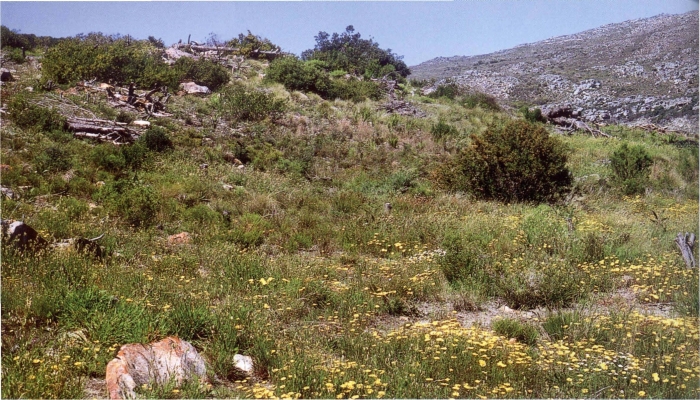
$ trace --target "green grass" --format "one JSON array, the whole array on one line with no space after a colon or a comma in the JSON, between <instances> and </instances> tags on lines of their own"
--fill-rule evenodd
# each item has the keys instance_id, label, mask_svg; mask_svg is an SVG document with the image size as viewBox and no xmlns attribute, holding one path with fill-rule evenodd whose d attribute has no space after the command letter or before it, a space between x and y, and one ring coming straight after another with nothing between
<instances>
[{"instance_id":1,"label":"green grass","mask_svg":"<svg viewBox=\"0 0 700 400\"><path fill-rule=\"evenodd\" d=\"M637 397L688 398L698 396L697 270L687 270L672 240L678 232L697 231L697 164L692 151L660 135L610 127L611 140L580 134L560 137L572 149L567 166L576 178L572 195L555 204L504 203L474 200L469 194L447 192L437 180L440 165L470 143L468 137L512 116L443 99L420 105L430 115L424 119L391 116L377 110L377 102L325 101L310 94L308 101L275 85L271 92L288 103L277 121L244 122L208 104L217 100L175 96L168 108L176 117L151 120L174 144L165 151L144 150L143 158L124 150L72 139L68 133L3 124L0 141L3 164L2 184L21 194L18 200L3 199L3 218L23 219L49 240L106 235L102 242L111 255L102 261L74 253L49 252L33 256L2 246L2 383L5 397L79 398L88 379L103 377L105 366L122 344L157 340L173 333L192 342L207 360L212 386L152 387L140 390L143 397L172 398L290 397L449 398ZM611 186L610 156L623 140L646 148L653 160L648 190L636 197L623 196ZM457 320L473 313L487 313L493 303L508 305L519 313L535 308L538 316L525 322L505 319L483 326L462 326ZM254 357L256 374L247 380L231 366L235 352ZM456 134L434 139L431 129L439 120L455 128ZM192 244L167 245L167 236L185 231L192 235ZM640 311L668 304L671 314L656 317ZM256 75L244 85L256 89L262 64L252 62ZM3 96L15 94L12 84L3 86ZM228 153L247 165L239 170ZM451 302L456 315L440 308ZM104 118L112 110L92 109ZM621 293L634 305L618 301Z\"/></svg>"}]
</instances>

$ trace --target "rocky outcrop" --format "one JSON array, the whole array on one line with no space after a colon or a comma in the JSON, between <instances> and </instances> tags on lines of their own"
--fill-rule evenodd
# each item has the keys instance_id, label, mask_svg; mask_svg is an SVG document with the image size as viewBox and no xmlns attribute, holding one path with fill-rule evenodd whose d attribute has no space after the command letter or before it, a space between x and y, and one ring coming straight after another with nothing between
<instances>
[{"instance_id":1,"label":"rocky outcrop","mask_svg":"<svg viewBox=\"0 0 700 400\"><path fill-rule=\"evenodd\" d=\"M160 385L173 382L178 386L184 381L197 378L206 380L206 369L204 361L194 347L189 343L176 337L169 337L160 341L146 345L140 344L128 344L121 347L115 359L109 362L106 368L106 384L111 400L136 398L135 388L145 384L156 384Z\"/></svg>"},{"instance_id":2,"label":"rocky outcrop","mask_svg":"<svg viewBox=\"0 0 700 400\"><path fill-rule=\"evenodd\" d=\"M644 121L696 133L698 128L698 11L677 15L665 15L607 25L573 35L558 37L489 54L465 57L436 58L411 68L411 79L437 79L436 86L449 80L463 86L487 93L507 102L521 101L544 107L567 104L581 113L581 120L591 123L633 123Z\"/></svg>"}]
</instances>

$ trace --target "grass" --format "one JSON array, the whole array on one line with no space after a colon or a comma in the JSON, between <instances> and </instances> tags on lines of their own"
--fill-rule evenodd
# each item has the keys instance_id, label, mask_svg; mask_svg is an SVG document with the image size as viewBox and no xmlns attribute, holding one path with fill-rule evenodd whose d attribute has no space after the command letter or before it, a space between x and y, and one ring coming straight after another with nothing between
<instances>
[{"instance_id":1,"label":"grass","mask_svg":"<svg viewBox=\"0 0 700 400\"><path fill-rule=\"evenodd\" d=\"M88 379L104 377L104 368L122 344L157 340L174 333L194 344L207 360L212 384L140 388L142 396L160 398L239 397L340 398L457 398L630 397L689 398L698 396L697 270L686 269L673 241L677 232L697 231L697 167L686 149L656 134L611 127L611 140L580 134L561 137L572 150L568 164L576 180L574 193L564 202L548 205L475 201L468 194L447 192L435 179L439 164L469 143L468 135L511 116L440 99L422 105L428 118L395 117L378 111L375 102L326 101L310 95L308 101L275 85L271 93L287 100L285 112L277 121L242 121L206 106L211 99L174 97L169 109L177 118L151 120L171 137L173 148L162 152L148 151L140 163L128 167L113 148L72 139L66 133L26 130L4 122L0 137L2 161L10 166L1 181L21 195L18 200L3 199L3 218L23 219L49 240L105 235L103 243L111 255L102 261L77 253L22 254L2 247L2 383L5 397L79 398ZM622 196L611 184L607 161L622 140L645 147L654 160L648 191L638 196ZM519 314L535 307L538 316L524 322L511 317L483 326L464 326L459 321L465 314L487 312L492 303L507 304ZM236 352L252 356L256 363L255 376L246 378L231 367ZM436 142L430 130L441 120L458 132ZM192 244L167 245L167 236L184 231L192 234ZM455 312L426 313L424 309L452 302ZM60 166L45 156L49 148L61 149ZM226 154L233 154L247 166L240 170ZM661 316L648 312L663 305L671 310ZM261 84L253 75L245 84L253 89ZM609 305L609 300L623 294L628 301ZM12 95L12 84L3 87L3 95Z\"/></svg>"}]
</instances>

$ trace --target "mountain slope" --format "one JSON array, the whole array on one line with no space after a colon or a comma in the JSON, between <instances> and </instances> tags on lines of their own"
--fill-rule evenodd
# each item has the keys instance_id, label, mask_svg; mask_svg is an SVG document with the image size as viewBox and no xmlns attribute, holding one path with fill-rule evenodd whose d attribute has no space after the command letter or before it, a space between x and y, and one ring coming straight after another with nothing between
<instances>
[{"instance_id":1,"label":"mountain slope","mask_svg":"<svg viewBox=\"0 0 700 400\"><path fill-rule=\"evenodd\" d=\"M540 105L567 103L578 109L588 122L633 122L643 120L664 124L688 131L697 131L698 120L698 11L677 15L664 15L612 24L572 35L557 37L485 55L462 57L437 58L412 67L412 79L439 79L438 84L449 78L458 84L491 94L509 102L519 101Z\"/></svg>"}]
</instances>

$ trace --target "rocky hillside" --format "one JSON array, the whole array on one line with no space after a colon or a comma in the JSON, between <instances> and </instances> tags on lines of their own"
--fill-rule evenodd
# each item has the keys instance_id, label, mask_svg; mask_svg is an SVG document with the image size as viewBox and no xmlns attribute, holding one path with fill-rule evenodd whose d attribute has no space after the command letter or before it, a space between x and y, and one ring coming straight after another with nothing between
<instances>
[{"instance_id":1,"label":"rocky hillside","mask_svg":"<svg viewBox=\"0 0 700 400\"><path fill-rule=\"evenodd\" d=\"M567 104L578 110L585 121L599 123L630 123L651 122L689 132L697 132L698 122L698 11L677 15L664 15L607 25L573 35L557 37L485 55L462 57L436 58L411 68L413 79L438 79L436 85L451 80L461 85L491 94L509 103L522 102L544 106Z\"/></svg>"}]
</instances>

